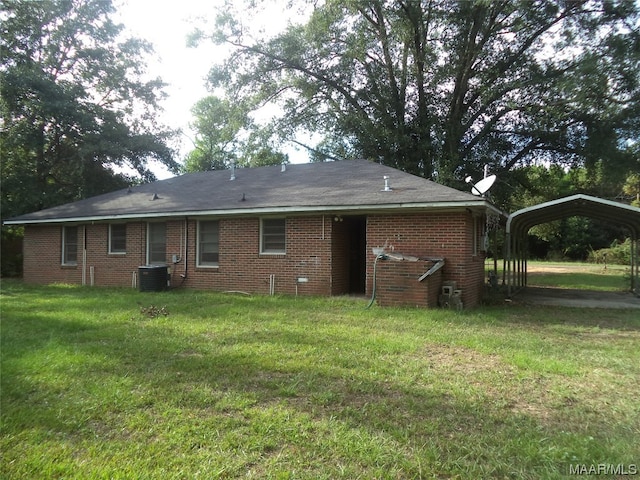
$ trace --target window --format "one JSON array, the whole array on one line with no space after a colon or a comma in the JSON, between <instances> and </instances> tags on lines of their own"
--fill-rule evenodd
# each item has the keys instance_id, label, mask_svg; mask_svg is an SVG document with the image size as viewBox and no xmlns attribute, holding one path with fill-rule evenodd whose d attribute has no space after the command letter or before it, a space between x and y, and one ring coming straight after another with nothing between
<instances>
[{"instance_id":1,"label":"window","mask_svg":"<svg viewBox=\"0 0 640 480\"><path fill-rule=\"evenodd\" d=\"M78 243L78 226L63 226L62 251L62 265L77 265Z\"/></svg>"},{"instance_id":2,"label":"window","mask_svg":"<svg viewBox=\"0 0 640 480\"><path fill-rule=\"evenodd\" d=\"M273 254L284 254L286 251L286 241L285 228L286 222L284 218L280 218L276 219L262 219L261 224L261 236L260 253Z\"/></svg>"},{"instance_id":3,"label":"window","mask_svg":"<svg viewBox=\"0 0 640 480\"><path fill-rule=\"evenodd\" d=\"M479 242L478 227L479 229L478 222L478 217L474 216L473 219L473 239L472 237L473 244L473 248L472 255L477 257L478 253L478 246Z\"/></svg>"},{"instance_id":4,"label":"window","mask_svg":"<svg viewBox=\"0 0 640 480\"><path fill-rule=\"evenodd\" d=\"M487 224L487 217L483 216L475 217L474 215L473 224L473 255L476 256L481 252L485 252L489 249L489 244Z\"/></svg>"},{"instance_id":5,"label":"window","mask_svg":"<svg viewBox=\"0 0 640 480\"><path fill-rule=\"evenodd\" d=\"M121 254L126 253L126 224L109 224L109 254Z\"/></svg>"},{"instance_id":6,"label":"window","mask_svg":"<svg viewBox=\"0 0 640 480\"><path fill-rule=\"evenodd\" d=\"M198 251L197 256L198 262L198 266L218 266L219 258L219 221L200 221L198 224Z\"/></svg>"},{"instance_id":7,"label":"window","mask_svg":"<svg viewBox=\"0 0 640 480\"><path fill-rule=\"evenodd\" d=\"M166 223L148 223L148 264L166 264Z\"/></svg>"}]
</instances>

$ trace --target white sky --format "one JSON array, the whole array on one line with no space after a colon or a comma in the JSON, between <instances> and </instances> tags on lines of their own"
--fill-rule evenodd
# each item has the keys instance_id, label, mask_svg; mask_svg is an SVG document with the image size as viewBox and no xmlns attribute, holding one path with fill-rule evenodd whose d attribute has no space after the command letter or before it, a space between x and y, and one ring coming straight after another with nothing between
<instances>
[{"instance_id":1,"label":"white sky","mask_svg":"<svg viewBox=\"0 0 640 480\"><path fill-rule=\"evenodd\" d=\"M117 10L116 20L124 24L130 34L148 41L154 45L155 55L147 61L148 73L153 78L159 76L168 85L165 90L169 97L162 104L165 111L161 122L172 128L181 128L185 134L180 138L180 162L191 149L193 135L188 126L192 119L190 110L197 101L209 94L205 87L205 78L212 65L223 58L225 54L223 48L204 42L197 48L187 48L186 38L203 19L213 24L216 14L216 9L222 5L222 0L121 0L114 3ZM284 28L287 20L281 9L275 8L269 12L271 18L261 15L263 25L273 28L273 24L280 24L280 28ZM309 161L304 152L292 150L288 152L290 161L296 163ZM172 176L165 171L153 169L159 179Z\"/></svg>"}]
</instances>

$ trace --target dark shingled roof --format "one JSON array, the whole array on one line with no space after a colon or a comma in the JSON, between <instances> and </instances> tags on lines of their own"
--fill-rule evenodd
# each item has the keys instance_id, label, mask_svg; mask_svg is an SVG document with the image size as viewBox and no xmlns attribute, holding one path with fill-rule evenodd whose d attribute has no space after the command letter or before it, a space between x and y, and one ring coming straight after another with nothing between
<instances>
[{"instance_id":1,"label":"dark shingled roof","mask_svg":"<svg viewBox=\"0 0 640 480\"><path fill-rule=\"evenodd\" d=\"M369 212L400 208L445 209L464 207L498 212L485 199L379 164L363 160L286 165L283 172L281 166L235 169L235 179L231 180L231 170L193 173L117 191L9 219L6 224L46 223L70 221L107 220L194 215L227 215L319 212L344 213L351 211ZM388 175L391 191L384 191L384 177Z\"/></svg>"}]
</instances>

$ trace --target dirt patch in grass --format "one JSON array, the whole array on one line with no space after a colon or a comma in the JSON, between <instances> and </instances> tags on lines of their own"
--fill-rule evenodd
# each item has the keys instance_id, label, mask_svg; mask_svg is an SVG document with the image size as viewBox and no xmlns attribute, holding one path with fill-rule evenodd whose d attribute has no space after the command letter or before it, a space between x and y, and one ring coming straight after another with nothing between
<instances>
[{"instance_id":1,"label":"dirt patch in grass","mask_svg":"<svg viewBox=\"0 0 640 480\"><path fill-rule=\"evenodd\" d=\"M531 265L527 264L527 274L546 273L572 273L578 271L574 267L562 266L557 266L535 265Z\"/></svg>"},{"instance_id":2,"label":"dirt patch in grass","mask_svg":"<svg viewBox=\"0 0 640 480\"><path fill-rule=\"evenodd\" d=\"M512 303L516 305L551 306L557 306L585 308L614 309L636 309L640 308L640 299L632 294L625 292L593 291L589 290L551 287L528 286L523 290L514 295Z\"/></svg>"},{"instance_id":3,"label":"dirt patch in grass","mask_svg":"<svg viewBox=\"0 0 640 480\"><path fill-rule=\"evenodd\" d=\"M435 368L447 368L459 373L467 375L476 373L483 370L507 367L498 354L484 354L472 349L466 347L447 345L431 344L425 348L425 354L428 358L429 364Z\"/></svg>"},{"instance_id":4,"label":"dirt patch in grass","mask_svg":"<svg viewBox=\"0 0 640 480\"><path fill-rule=\"evenodd\" d=\"M556 428L561 424L566 431L579 430L585 425L611 422L606 413L613 407L623 412L625 405L633 401L638 383L634 379L633 373L622 375L607 369L592 369L586 364L581 375L559 377L524 371L516 366L508 363L499 354L483 353L467 347L434 344L426 346L424 353L428 358L427 363L437 377L449 378L449 385L460 386L459 394L465 394L480 401L498 416L505 413L531 417L547 427ZM576 424L570 411L581 410L584 425ZM606 390L614 384L618 396L613 401ZM635 332L625 332L622 336L628 341L627 333L632 337L638 336ZM628 417L629 424L638 423ZM601 335L594 332L593 336Z\"/></svg>"},{"instance_id":5,"label":"dirt patch in grass","mask_svg":"<svg viewBox=\"0 0 640 480\"><path fill-rule=\"evenodd\" d=\"M535 376L523 377L518 368L505 362L499 354L487 354L465 347L446 345L429 345L425 350L430 368L439 373L444 371L454 384L465 383L469 385L472 391L476 391L488 397L491 405L499 409L506 409L516 413L524 413L547 422L553 414L553 408L548 394L550 382L545 378L539 375Z\"/></svg>"}]
</instances>

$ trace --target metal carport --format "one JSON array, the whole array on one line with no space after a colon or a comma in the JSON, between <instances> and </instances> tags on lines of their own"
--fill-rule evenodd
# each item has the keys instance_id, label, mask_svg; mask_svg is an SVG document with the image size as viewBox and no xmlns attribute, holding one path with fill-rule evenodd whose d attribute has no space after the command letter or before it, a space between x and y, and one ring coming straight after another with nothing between
<instances>
[{"instance_id":1,"label":"metal carport","mask_svg":"<svg viewBox=\"0 0 640 480\"><path fill-rule=\"evenodd\" d=\"M527 285L528 231L536 225L574 216L580 216L603 220L623 226L629 230L631 238L631 290L635 295L640 295L639 239L640 235L640 208L617 202L581 194L577 194L519 210L509 215L506 225L504 284L506 284L508 297L518 289Z\"/></svg>"}]
</instances>

